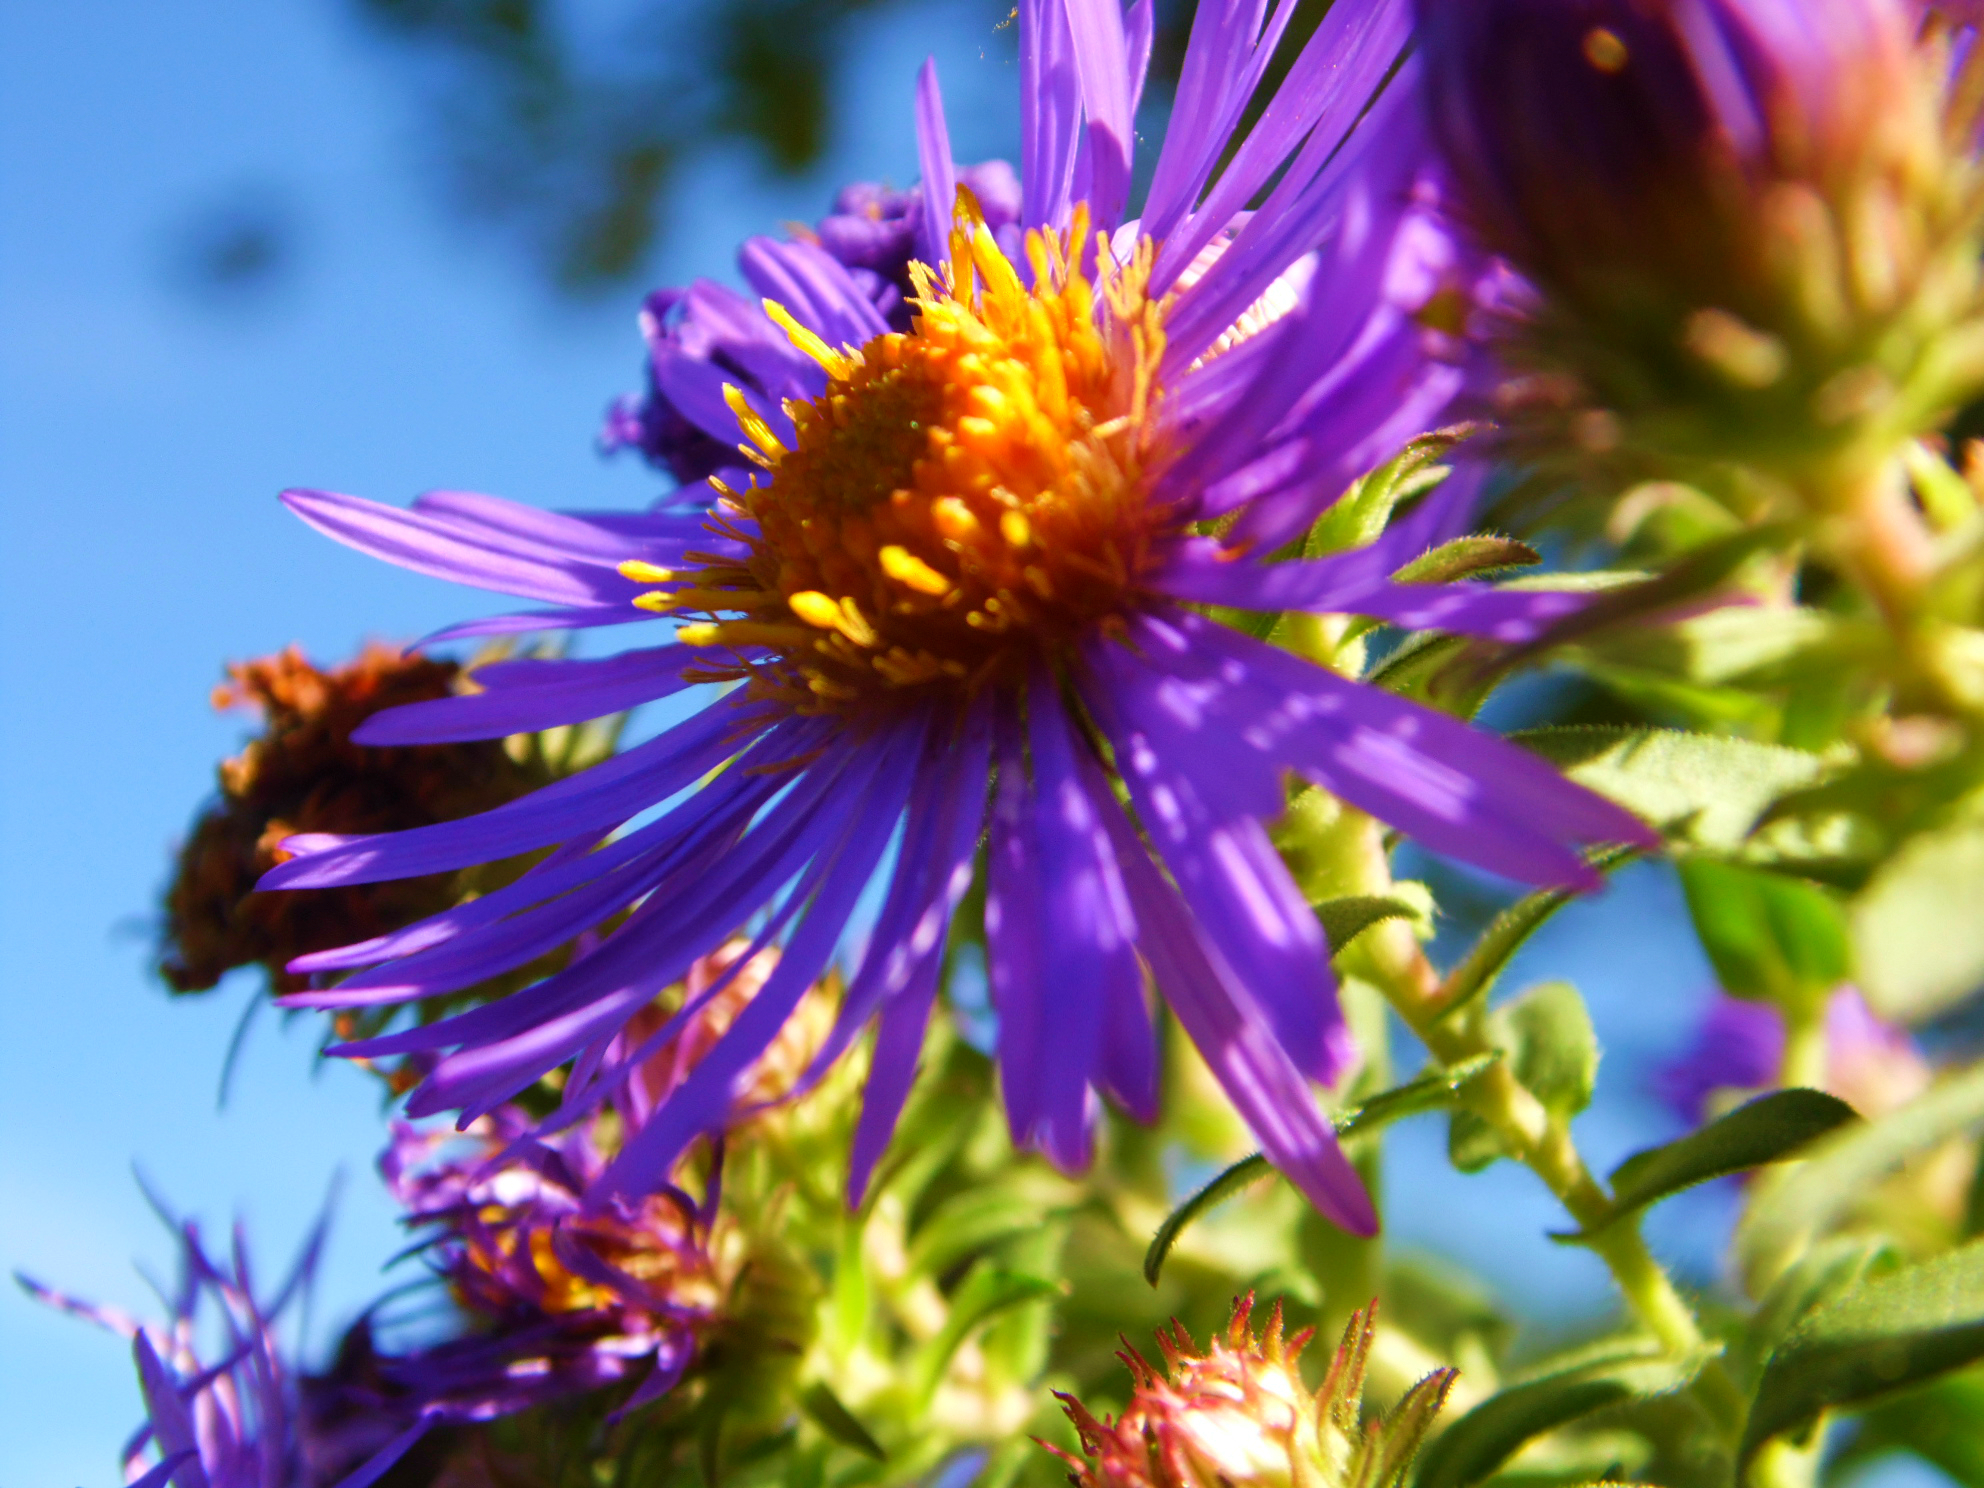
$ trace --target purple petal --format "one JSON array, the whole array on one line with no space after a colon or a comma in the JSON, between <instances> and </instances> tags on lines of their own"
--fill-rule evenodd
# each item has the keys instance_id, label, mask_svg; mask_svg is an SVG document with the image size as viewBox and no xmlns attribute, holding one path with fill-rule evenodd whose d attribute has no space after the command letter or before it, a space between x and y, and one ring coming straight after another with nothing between
<instances>
[{"instance_id":1,"label":"purple petal","mask_svg":"<svg viewBox=\"0 0 1984 1488\"><path fill-rule=\"evenodd\" d=\"M946 261L953 210L957 196L957 182L934 57L929 58L919 73L916 97L916 127L922 180L923 216L918 236L920 257L925 264L937 265Z\"/></svg>"},{"instance_id":2,"label":"purple petal","mask_svg":"<svg viewBox=\"0 0 1984 1488\"><path fill-rule=\"evenodd\" d=\"M1269 1031L1269 1023L1245 991L1195 933L1195 916L1154 869L1127 823L1105 817L1117 842L1117 854L1142 933L1140 947L1167 1002L1269 1157L1324 1216L1354 1235L1376 1234L1378 1217L1358 1175L1343 1153L1301 1075Z\"/></svg>"},{"instance_id":3,"label":"purple petal","mask_svg":"<svg viewBox=\"0 0 1984 1488\"><path fill-rule=\"evenodd\" d=\"M1121 0L1064 0L1074 61L1087 117L1086 137L1091 173L1088 200L1097 228L1106 232L1119 224L1129 189L1134 128L1130 73Z\"/></svg>"},{"instance_id":4,"label":"purple petal","mask_svg":"<svg viewBox=\"0 0 1984 1488\"><path fill-rule=\"evenodd\" d=\"M1019 26L1021 81L1021 178L1023 185L1022 228L1062 226L1070 209L1082 97L1063 0L1021 0Z\"/></svg>"},{"instance_id":5,"label":"purple petal","mask_svg":"<svg viewBox=\"0 0 1984 1488\"><path fill-rule=\"evenodd\" d=\"M520 661L481 668L473 674L483 692L405 705L374 714L351 733L353 741L367 746L410 745L496 738L589 721L668 696L691 684L683 675L684 666L709 663L710 654L677 644L590 660Z\"/></svg>"}]
</instances>

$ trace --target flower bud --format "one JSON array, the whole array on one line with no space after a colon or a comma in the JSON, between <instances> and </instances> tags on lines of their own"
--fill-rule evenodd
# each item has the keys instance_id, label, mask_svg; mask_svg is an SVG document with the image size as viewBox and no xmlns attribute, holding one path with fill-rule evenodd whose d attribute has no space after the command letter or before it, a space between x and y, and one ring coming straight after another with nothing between
<instances>
[{"instance_id":1,"label":"flower bud","mask_svg":"<svg viewBox=\"0 0 1984 1488\"><path fill-rule=\"evenodd\" d=\"M1740 461L1793 482L1867 440L1884 450L1930 425L1978 387L1984 364L1978 276L1979 173L1957 100L1965 91L1938 30L1918 39L1918 8L1907 0L1419 0L1435 126L1475 230L1527 278L1536 298L1503 326L1504 380L1494 396L1515 440L1527 450L1641 457L1658 465Z\"/></svg>"},{"instance_id":2,"label":"flower bud","mask_svg":"<svg viewBox=\"0 0 1984 1488\"><path fill-rule=\"evenodd\" d=\"M1072 1396L1059 1396L1079 1436L1083 1457L1062 1453L1076 1488L1375 1488L1399 1484L1457 1374L1451 1369L1437 1370L1414 1386L1387 1418L1359 1426L1365 1375L1376 1326L1376 1303L1353 1315L1321 1389L1306 1388L1297 1365L1311 1330L1285 1338L1279 1301L1259 1335L1249 1330L1253 1295L1236 1302L1225 1338L1216 1337L1202 1354L1178 1322L1157 1337L1167 1366L1162 1375L1132 1348L1120 1354L1135 1379L1131 1401L1115 1420L1097 1418Z\"/></svg>"}]
</instances>

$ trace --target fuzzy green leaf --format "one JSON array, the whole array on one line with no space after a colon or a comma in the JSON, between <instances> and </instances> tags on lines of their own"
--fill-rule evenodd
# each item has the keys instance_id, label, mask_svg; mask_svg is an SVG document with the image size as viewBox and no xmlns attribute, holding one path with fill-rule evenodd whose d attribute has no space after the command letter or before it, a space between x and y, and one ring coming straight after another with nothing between
<instances>
[{"instance_id":1,"label":"fuzzy green leaf","mask_svg":"<svg viewBox=\"0 0 1984 1488\"><path fill-rule=\"evenodd\" d=\"M1599 1049L1587 1009L1575 988L1562 981L1534 985L1490 1014L1487 1030L1496 1047L1510 1055L1514 1076L1553 1114L1569 1119L1588 1105L1595 1086ZM1493 1128L1469 1110L1456 1110L1449 1124L1449 1160L1461 1172L1478 1172L1507 1153Z\"/></svg>"},{"instance_id":2,"label":"fuzzy green leaf","mask_svg":"<svg viewBox=\"0 0 1984 1488\"><path fill-rule=\"evenodd\" d=\"M1864 1281L1810 1313L1777 1348L1765 1365L1739 1453L1745 1463L1773 1436L1799 1431L1825 1410L1878 1398L1984 1359L1984 1241Z\"/></svg>"},{"instance_id":3,"label":"fuzzy green leaf","mask_svg":"<svg viewBox=\"0 0 1984 1488\"><path fill-rule=\"evenodd\" d=\"M1850 975L1851 952L1844 913L1831 893L1807 881L1698 856L1681 862L1679 873L1697 935L1725 990L1738 997L1770 1001L1787 1008L1814 1007Z\"/></svg>"},{"instance_id":4,"label":"fuzzy green leaf","mask_svg":"<svg viewBox=\"0 0 1984 1488\"><path fill-rule=\"evenodd\" d=\"M1797 1088L1777 1091L1756 1098L1681 1139L1628 1156L1610 1175L1615 1205L1613 1221L1643 1209L1678 1192L1710 1180L1792 1158L1813 1141L1859 1118L1849 1104L1821 1091ZM1583 1239L1596 1231L1587 1231L1556 1238Z\"/></svg>"},{"instance_id":5,"label":"fuzzy green leaf","mask_svg":"<svg viewBox=\"0 0 1984 1488\"><path fill-rule=\"evenodd\" d=\"M1551 889L1530 894L1497 915L1458 964L1449 971L1440 992L1442 1019L1488 992L1515 953L1555 912L1575 897L1575 890ZM1588 863L1604 873L1634 858L1637 850L1630 847L1611 847L1588 855Z\"/></svg>"},{"instance_id":6,"label":"fuzzy green leaf","mask_svg":"<svg viewBox=\"0 0 1984 1488\"><path fill-rule=\"evenodd\" d=\"M1939 1013L1984 983L1984 843L1984 822L1964 821L1916 836L1878 870L1852 904L1850 916L1863 987L1876 1009L1889 1018L1913 1021Z\"/></svg>"},{"instance_id":7,"label":"fuzzy green leaf","mask_svg":"<svg viewBox=\"0 0 1984 1488\"><path fill-rule=\"evenodd\" d=\"M1527 544L1511 538L1485 534L1477 534L1458 538L1429 551L1396 571L1393 576L1395 581L1407 583L1445 583L1505 570L1534 565L1540 562L1540 555Z\"/></svg>"},{"instance_id":8,"label":"fuzzy green leaf","mask_svg":"<svg viewBox=\"0 0 1984 1488\"><path fill-rule=\"evenodd\" d=\"M1454 1422L1422 1452L1413 1488L1461 1488L1487 1479L1528 1440L1612 1406L1673 1393L1689 1384L1706 1361L1706 1355L1676 1361L1640 1345L1581 1361L1577 1365L1506 1387Z\"/></svg>"},{"instance_id":9,"label":"fuzzy green leaf","mask_svg":"<svg viewBox=\"0 0 1984 1488\"><path fill-rule=\"evenodd\" d=\"M1736 1252L1747 1274L1766 1282L1780 1274L1806 1246L1850 1209L1875 1183L1916 1153L1984 1123L1984 1066L1976 1066L1939 1084L1902 1108L1876 1120L1846 1125L1811 1145L1800 1163L1761 1180L1736 1234Z\"/></svg>"},{"instance_id":10,"label":"fuzzy green leaf","mask_svg":"<svg viewBox=\"0 0 1984 1488\"><path fill-rule=\"evenodd\" d=\"M1927 1386L1870 1409L1859 1417L1858 1429L1836 1465L1845 1468L1897 1449L1915 1453L1967 1488L1984 1488L1984 1371L1976 1370L1944 1377Z\"/></svg>"},{"instance_id":11,"label":"fuzzy green leaf","mask_svg":"<svg viewBox=\"0 0 1984 1488\"><path fill-rule=\"evenodd\" d=\"M1416 919L1419 913L1414 906L1399 899L1375 896L1347 896L1320 902L1313 907L1328 942L1332 956L1339 954L1366 929L1385 920L1395 918Z\"/></svg>"},{"instance_id":12,"label":"fuzzy green leaf","mask_svg":"<svg viewBox=\"0 0 1984 1488\"><path fill-rule=\"evenodd\" d=\"M1558 764L1569 777L1634 812L1676 841L1701 848L1731 852L1740 847L1753 825L1773 802L1792 791L1812 785L1827 773L1828 763L1816 754L1746 741L1653 728L1611 727L1567 727L1532 730L1514 735L1516 741Z\"/></svg>"},{"instance_id":13,"label":"fuzzy green leaf","mask_svg":"<svg viewBox=\"0 0 1984 1488\"><path fill-rule=\"evenodd\" d=\"M833 1440L877 1461L885 1461L887 1454L883 1448L824 1382L815 1382L800 1395L799 1403L803 1411Z\"/></svg>"},{"instance_id":14,"label":"fuzzy green leaf","mask_svg":"<svg viewBox=\"0 0 1984 1488\"><path fill-rule=\"evenodd\" d=\"M1451 1105L1468 1085L1499 1060L1500 1055L1491 1053L1448 1067L1438 1067L1331 1117L1338 1137L1344 1139L1416 1113ZM1154 1287L1158 1285L1165 1260L1183 1231L1200 1216L1251 1183L1275 1171L1266 1157L1258 1152L1235 1162L1182 1202L1163 1221L1147 1249L1143 1265L1144 1278Z\"/></svg>"}]
</instances>

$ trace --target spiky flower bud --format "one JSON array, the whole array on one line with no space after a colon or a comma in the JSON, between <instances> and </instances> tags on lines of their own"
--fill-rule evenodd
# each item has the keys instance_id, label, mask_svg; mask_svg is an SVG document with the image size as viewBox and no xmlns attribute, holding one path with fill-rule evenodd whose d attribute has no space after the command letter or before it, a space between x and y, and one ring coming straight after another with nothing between
<instances>
[{"instance_id":1,"label":"spiky flower bud","mask_svg":"<svg viewBox=\"0 0 1984 1488\"><path fill-rule=\"evenodd\" d=\"M1567 450L1646 457L1663 466L1737 461L1799 487L1840 460L1892 449L1975 392L1984 369L1984 305L1979 296L1980 175L1975 157L1974 57L1954 70L1938 24L1918 36L1919 8L1908 0L1420 0L1435 126L1477 231L1526 276L1537 298L1506 325L1499 411L1529 454Z\"/></svg>"},{"instance_id":2,"label":"spiky flower bud","mask_svg":"<svg viewBox=\"0 0 1984 1488\"><path fill-rule=\"evenodd\" d=\"M1133 1374L1133 1397L1119 1417L1099 1419L1070 1395L1059 1396L1079 1436L1083 1457L1055 1451L1070 1465L1075 1488L1396 1488L1457 1376L1452 1369L1439 1369L1412 1387L1387 1418L1360 1425L1366 1372L1376 1327L1376 1302L1352 1316L1321 1388L1311 1392L1302 1381L1297 1362L1313 1330L1285 1337L1278 1300L1259 1334L1249 1329L1254 1297L1237 1300L1226 1334L1202 1353L1178 1323L1157 1335L1166 1365L1162 1374L1129 1346L1120 1355Z\"/></svg>"}]
</instances>

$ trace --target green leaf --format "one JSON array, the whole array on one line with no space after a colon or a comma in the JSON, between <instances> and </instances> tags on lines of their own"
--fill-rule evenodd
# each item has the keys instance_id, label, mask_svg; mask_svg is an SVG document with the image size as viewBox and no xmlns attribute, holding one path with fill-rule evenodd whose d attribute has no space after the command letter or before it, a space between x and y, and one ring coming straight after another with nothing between
<instances>
[{"instance_id":1,"label":"green leaf","mask_svg":"<svg viewBox=\"0 0 1984 1488\"><path fill-rule=\"evenodd\" d=\"M1488 1478L1528 1440L1610 1407L1669 1394L1688 1385L1706 1362L1707 1354L1676 1360L1653 1352L1645 1344L1608 1352L1566 1368L1507 1387L1453 1422L1422 1454L1413 1488L1461 1488Z\"/></svg>"},{"instance_id":2,"label":"green leaf","mask_svg":"<svg viewBox=\"0 0 1984 1488\"><path fill-rule=\"evenodd\" d=\"M1675 841L1710 850L1735 852L1769 805L1790 792L1812 785L1828 772L1828 762L1816 754L1741 740L1650 728L1614 727L1566 727L1532 730L1513 735L1516 741L1558 764L1570 778L1636 813Z\"/></svg>"},{"instance_id":3,"label":"green leaf","mask_svg":"<svg viewBox=\"0 0 1984 1488\"><path fill-rule=\"evenodd\" d=\"M1410 1115L1452 1104L1469 1084L1499 1060L1500 1054L1490 1053L1450 1067L1438 1067L1331 1117L1339 1139L1346 1139ZM1158 1285L1165 1260L1183 1231L1200 1216L1251 1183L1275 1172L1267 1157L1257 1152L1234 1163L1182 1202L1163 1221L1147 1249L1143 1265L1144 1277L1153 1288Z\"/></svg>"},{"instance_id":4,"label":"green leaf","mask_svg":"<svg viewBox=\"0 0 1984 1488\"><path fill-rule=\"evenodd\" d=\"M910 1273L928 1276L945 1273L966 1256L1007 1237L1040 1227L1052 1214L1070 1207L1077 1196L1070 1185L1057 1179L1044 1184L1035 1180L1042 1175L1024 1171L973 1186L945 1200L914 1231L907 1252Z\"/></svg>"},{"instance_id":5,"label":"green leaf","mask_svg":"<svg viewBox=\"0 0 1984 1488\"><path fill-rule=\"evenodd\" d=\"M1615 1207L1607 1225L1686 1189L1723 1176L1790 1159L1815 1140L1859 1118L1846 1102L1818 1090L1794 1088L1759 1096L1681 1139L1628 1156L1610 1175ZM1596 1229L1556 1238L1585 1239Z\"/></svg>"},{"instance_id":6,"label":"green leaf","mask_svg":"<svg viewBox=\"0 0 1984 1488\"><path fill-rule=\"evenodd\" d=\"M1340 953L1361 933L1377 923L1394 918L1418 919L1418 911L1414 906L1399 899L1375 896L1346 896L1317 903L1313 908L1327 938L1332 956Z\"/></svg>"},{"instance_id":7,"label":"green leaf","mask_svg":"<svg viewBox=\"0 0 1984 1488\"><path fill-rule=\"evenodd\" d=\"M1803 1429L1823 1411L1879 1398L1984 1358L1984 1242L1974 1242L1962 1248L1864 1281L1810 1313L1785 1339L1766 1362L1739 1454L1745 1464L1771 1437Z\"/></svg>"},{"instance_id":8,"label":"green leaf","mask_svg":"<svg viewBox=\"0 0 1984 1488\"><path fill-rule=\"evenodd\" d=\"M1408 583L1445 583L1505 570L1534 565L1540 562L1540 555L1527 544L1511 538L1485 534L1477 534L1458 538L1429 551L1392 574L1394 581Z\"/></svg>"},{"instance_id":9,"label":"green leaf","mask_svg":"<svg viewBox=\"0 0 1984 1488\"><path fill-rule=\"evenodd\" d=\"M1964 821L1915 836L1878 870L1851 905L1850 917L1863 988L1877 1011L1892 1019L1914 1021L1940 1013L1984 982L1984 822Z\"/></svg>"},{"instance_id":10,"label":"green leaf","mask_svg":"<svg viewBox=\"0 0 1984 1488\"><path fill-rule=\"evenodd\" d=\"M1679 864L1680 877L1697 934L1725 990L1738 997L1770 1001L1788 1009L1814 1008L1851 973L1851 950L1844 913L1830 892L1801 879L1696 856Z\"/></svg>"},{"instance_id":11,"label":"green leaf","mask_svg":"<svg viewBox=\"0 0 1984 1488\"><path fill-rule=\"evenodd\" d=\"M1437 632L1420 632L1409 636L1375 665L1364 680L1460 718L1472 718L1500 679L1501 671L1493 662L1494 644L1468 636Z\"/></svg>"},{"instance_id":12,"label":"green leaf","mask_svg":"<svg viewBox=\"0 0 1984 1488\"><path fill-rule=\"evenodd\" d=\"M1766 1361L1787 1333L1815 1308L1858 1283L1877 1268L1891 1269L1899 1261L1894 1246L1888 1240L1860 1235L1841 1235L1817 1241L1768 1288L1729 1350L1727 1361L1733 1376L1751 1393Z\"/></svg>"},{"instance_id":13,"label":"green leaf","mask_svg":"<svg viewBox=\"0 0 1984 1488\"><path fill-rule=\"evenodd\" d=\"M1914 1154L1984 1122L1984 1066L1977 1066L1945 1080L1902 1108L1879 1119L1846 1126L1814 1143L1797 1165L1760 1180L1736 1233L1736 1252L1746 1273L1765 1282L1778 1276L1810 1242L1840 1218L1880 1180Z\"/></svg>"},{"instance_id":14,"label":"green leaf","mask_svg":"<svg viewBox=\"0 0 1984 1488\"><path fill-rule=\"evenodd\" d=\"M1839 1460L1839 1466L1865 1461L1891 1451L1912 1451L1967 1488L1984 1488L1984 1371L1974 1371L1946 1376L1929 1385L1872 1408L1859 1417L1858 1428Z\"/></svg>"},{"instance_id":15,"label":"green leaf","mask_svg":"<svg viewBox=\"0 0 1984 1488\"><path fill-rule=\"evenodd\" d=\"M1011 1271L982 1261L972 1268L951 1298L945 1324L918 1351L911 1372L917 1399L927 1403L934 1393L953 1355L971 1333L998 1314L1026 1303L1058 1295L1063 1289L1059 1282Z\"/></svg>"},{"instance_id":16,"label":"green leaf","mask_svg":"<svg viewBox=\"0 0 1984 1488\"><path fill-rule=\"evenodd\" d=\"M1497 915L1458 964L1450 970L1440 990L1441 1008L1439 1016L1444 1019L1489 991L1514 954L1554 913L1577 895L1573 889L1551 889L1530 894ZM1609 871L1636 856L1637 850L1630 847L1612 847L1589 854L1586 861L1601 872Z\"/></svg>"},{"instance_id":17,"label":"green leaf","mask_svg":"<svg viewBox=\"0 0 1984 1488\"><path fill-rule=\"evenodd\" d=\"M887 1454L876 1440L824 1382L815 1382L800 1395L799 1403L803 1411L833 1440L877 1461L885 1461Z\"/></svg>"},{"instance_id":18,"label":"green leaf","mask_svg":"<svg viewBox=\"0 0 1984 1488\"><path fill-rule=\"evenodd\" d=\"M1396 456L1357 480L1314 524L1304 539L1300 556L1311 558L1370 544L1381 534L1397 504L1440 483L1449 471L1436 462L1470 431L1464 427L1434 431L1414 439Z\"/></svg>"},{"instance_id":19,"label":"green leaf","mask_svg":"<svg viewBox=\"0 0 1984 1488\"><path fill-rule=\"evenodd\" d=\"M1567 1120L1590 1104L1600 1052L1582 996L1567 982L1546 982L1529 988L1490 1014L1487 1031L1497 1048L1510 1054L1515 1077L1553 1114ZM1484 1120L1465 1109L1455 1111L1449 1126L1449 1160L1461 1172L1478 1172L1507 1153L1500 1138Z\"/></svg>"}]
</instances>

